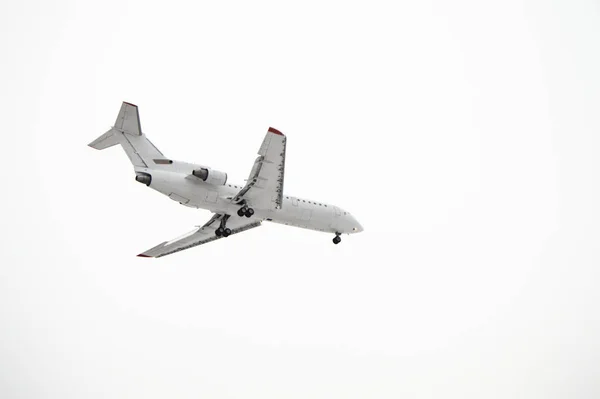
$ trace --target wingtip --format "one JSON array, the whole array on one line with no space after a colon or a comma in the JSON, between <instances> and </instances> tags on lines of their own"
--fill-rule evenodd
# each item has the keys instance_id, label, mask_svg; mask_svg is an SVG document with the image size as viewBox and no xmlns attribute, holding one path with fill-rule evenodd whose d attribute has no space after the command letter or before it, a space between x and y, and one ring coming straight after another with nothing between
<instances>
[{"instance_id":1,"label":"wingtip","mask_svg":"<svg viewBox=\"0 0 600 399\"><path fill-rule=\"evenodd\" d=\"M279 135L284 136L284 134L278 130L272 127L271 128L270 126L268 131L275 134Z\"/></svg>"},{"instance_id":2,"label":"wingtip","mask_svg":"<svg viewBox=\"0 0 600 399\"><path fill-rule=\"evenodd\" d=\"M138 254L137 257L150 258L151 258L153 257L148 255L142 254Z\"/></svg>"}]
</instances>

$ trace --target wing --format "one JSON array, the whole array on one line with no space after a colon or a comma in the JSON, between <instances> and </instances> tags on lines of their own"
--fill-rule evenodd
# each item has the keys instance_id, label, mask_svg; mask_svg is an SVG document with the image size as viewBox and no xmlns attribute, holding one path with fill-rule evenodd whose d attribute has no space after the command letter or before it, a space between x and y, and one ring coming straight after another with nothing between
<instances>
[{"instance_id":1,"label":"wing","mask_svg":"<svg viewBox=\"0 0 600 399\"><path fill-rule=\"evenodd\" d=\"M160 257L220 239L221 237L216 236L215 231L220 225L222 214L215 214L207 223L184 235L168 242L164 242L138 255L141 257ZM232 234L238 233L261 225L261 220L257 219L237 218L228 218L226 226L232 230Z\"/></svg>"},{"instance_id":2,"label":"wing","mask_svg":"<svg viewBox=\"0 0 600 399\"><path fill-rule=\"evenodd\" d=\"M285 161L286 145L286 137L279 131L270 127L258 152L259 155L254 164L249 177L245 186L233 199L234 202L239 202L244 199L253 207L261 209L280 209L282 205Z\"/></svg>"}]
</instances>

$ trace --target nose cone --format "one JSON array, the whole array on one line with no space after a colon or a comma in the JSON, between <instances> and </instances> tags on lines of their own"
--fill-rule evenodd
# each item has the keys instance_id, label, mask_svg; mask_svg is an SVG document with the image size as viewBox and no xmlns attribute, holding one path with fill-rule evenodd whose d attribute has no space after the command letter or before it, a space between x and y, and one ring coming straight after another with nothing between
<instances>
[{"instance_id":1,"label":"nose cone","mask_svg":"<svg viewBox=\"0 0 600 399\"><path fill-rule=\"evenodd\" d=\"M354 233L358 233L363 231L363 228L357 220L353 217L352 218L352 232Z\"/></svg>"}]
</instances>

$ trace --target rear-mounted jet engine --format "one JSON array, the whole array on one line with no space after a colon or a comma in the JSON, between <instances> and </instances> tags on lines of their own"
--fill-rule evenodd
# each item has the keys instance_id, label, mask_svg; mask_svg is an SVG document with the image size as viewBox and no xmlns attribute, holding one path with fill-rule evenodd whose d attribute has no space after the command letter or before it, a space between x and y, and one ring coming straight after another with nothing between
<instances>
[{"instance_id":1,"label":"rear-mounted jet engine","mask_svg":"<svg viewBox=\"0 0 600 399\"><path fill-rule=\"evenodd\" d=\"M205 182L214 185L225 185L227 180L227 173L219 171L208 168L198 168L200 169L193 170L192 174L200 179Z\"/></svg>"}]
</instances>

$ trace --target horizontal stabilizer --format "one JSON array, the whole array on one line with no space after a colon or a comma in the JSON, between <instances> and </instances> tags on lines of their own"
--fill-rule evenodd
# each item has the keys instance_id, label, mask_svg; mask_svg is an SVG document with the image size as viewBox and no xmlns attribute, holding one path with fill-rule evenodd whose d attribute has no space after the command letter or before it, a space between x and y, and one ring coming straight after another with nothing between
<instances>
[{"instance_id":1,"label":"horizontal stabilizer","mask_svg":"<svg viewBox=\"0 0 600 399\"><path fill-rule=\"evenodd\" d=\"M118 138L114 134L115 131L112 129L102 135L92 142L88 144L91 147L96 149L101 150L108 148L117 144L119 144Z\"/></svg>"}]
</instances>

